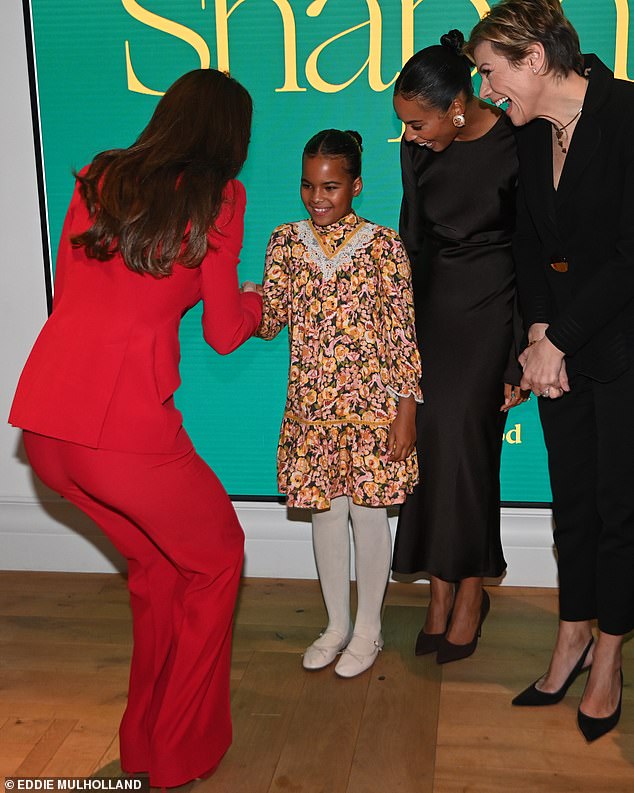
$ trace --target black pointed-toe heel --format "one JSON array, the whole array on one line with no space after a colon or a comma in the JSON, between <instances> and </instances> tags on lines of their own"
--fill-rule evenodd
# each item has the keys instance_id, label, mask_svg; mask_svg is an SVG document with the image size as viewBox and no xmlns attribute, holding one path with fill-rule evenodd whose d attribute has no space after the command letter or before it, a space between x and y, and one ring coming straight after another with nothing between
<instances>
[{"instance_id":1,"label":"black pointed-toe heel","mask_svg":"<svg viewBox=\"0 0 634 793\"><path fill-rule=\"evenodd\" d=\"M441 633L426 633L422 628L417 637L415 647L415 656L421 656L437 652L441 640L445 635L446 631Z\"/></svg>"},{"instance_id":2,"label":"black pointed-toe heel","mask_svg":"<svg viewBox=\"0 0 634 793\"><path fill-rule=\"evenodd\" d=\"M467 658L473 654L477 646L478 640L481 635L483 623L490 609L490 599L488 593L483 589L482 601L481 605L479 625L472 641L466 644L454 644L448 641L444 635L439 642L436 660L438 664L443 664Z\"/></svg>"},{"instance_id":3,"label":"black pointed-toe heel","mask_svg":"<svg viewBox=\"0 0 634 793\"><path fill-rule=\"evenodd\" d=\"M579 727L587 742L593 742L609 732L618 724L621 713L623 685L623 674L621 669L620 674L620 689L618 705L613 713L607 717L599 718L591 717L583 713L579 707L577 712L577 722Z\"/></svg>"},{"instance_id":4,"label":"black pointed-toe heel","mask_svg":"<svg viewBox=\"0 0 634 793\"><path fill-rule=\"evenodd\" d=\"M415 646L415 656L421 656L437 652L440 642L446 634L447 627L443 633L426 633L423 627L418 634ZM453 611L453 608L449 613L447 619L447 626L450 623Z\"/></svg>"},{"instance_id":5,"label":"black pointed-toe heel","mask_svg":"<svg viewBox=\"0 0 634 793\"><path fill-rule=\"evenodd\" d=\"M590 668L590 665L584 667L585 661L595 639L591 638L573 669L561 687L556 692L545 692L538 689L536 685L541 678L535 681L512 700L512 705L517 706L545 706L557 704L562 700L570 687L580 674Z\"/></svg>"}]
</instances>

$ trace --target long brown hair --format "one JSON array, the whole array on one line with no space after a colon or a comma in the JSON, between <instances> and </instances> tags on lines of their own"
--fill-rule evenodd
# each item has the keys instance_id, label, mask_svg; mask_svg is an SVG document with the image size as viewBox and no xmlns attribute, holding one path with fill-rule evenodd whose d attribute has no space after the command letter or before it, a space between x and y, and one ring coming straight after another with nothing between
<instances>
[{"instance_id":1,"label":"long brown hair","mask_svg":"<svg viewBox=\"0 0 634 793\"><path fill-rule=\"evenodd\" d=\"M158 277L169 276L176 261L187 268L199 266L208 249L207 231L213 227L221 208L223 191L228 181L236 177L245 161L250 137L252 103L250 95L240 83L221 71L198 69L183 75L167 91L159 102L149 123L132 146L103 152L95 156L84 176L78 176L80 190L93 222L87 230L71 238L74 247L84 247L87 257L107 261L120 252L128 269Z\"/></svg>"}]
</instances>

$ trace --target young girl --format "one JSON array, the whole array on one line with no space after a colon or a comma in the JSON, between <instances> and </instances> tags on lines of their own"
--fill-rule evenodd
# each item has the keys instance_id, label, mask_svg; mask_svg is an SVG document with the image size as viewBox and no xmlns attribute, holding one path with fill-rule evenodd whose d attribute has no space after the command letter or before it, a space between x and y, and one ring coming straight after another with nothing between
<instances>
[{"instance_id":1,"label":"young girl","mask_svg":"<svg viewBox=\"0 0 634 793\"><path fill-rule=\"evenodd\" d=\"M290 354L289 385L278 450L278 483L290 506L312 509L313 541L317 566L329 620L327 630L304 652L303 667L313 670L328 666L343 649L335 670L340 677L353 677L371 667L383 645L381 634L381 608L390 568L391 542L386 506L403 502L419 478L415 448L415 406L422 398L419 384L421 370L413 323L414 315L409 262L402 243L394 231L365 221L352 211L352 201L361 191L361 136L356 132L328 129L312 137L303 151L301 197L311 219L283 225L273 231L266 253L263 318L256 335L271 340L285 325L289 326ZM350 554L349 517L354 533L358 605L354 630L351 625L349 602Z\"/></svg>"}]
</instances>

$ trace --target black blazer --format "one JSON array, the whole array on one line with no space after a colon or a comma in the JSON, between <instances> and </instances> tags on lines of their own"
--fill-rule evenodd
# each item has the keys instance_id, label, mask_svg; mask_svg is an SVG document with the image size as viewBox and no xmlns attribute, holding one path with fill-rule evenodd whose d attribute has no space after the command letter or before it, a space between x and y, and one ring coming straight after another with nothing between
<instances>
[{"instance_id":1,"label":"black blazer","mask_svg":"<svg viewBox=\"0 0 634 793\"><path fill-rule=\"evenodd\" d=\"M551 123L538 119L519 129L517 137L520 164L517 226L513 241L520 301L526 327L536 322L551 323L546 335L566 356L568 369L607 383L628 369L634 360L634 83L614 79L613 73L593 54L585 57L589 83L582 113L573 136L557 192L553 188ZM556 271L550 264L565 258L569 264L566 272Z\"/></svg>"}]
</instances>

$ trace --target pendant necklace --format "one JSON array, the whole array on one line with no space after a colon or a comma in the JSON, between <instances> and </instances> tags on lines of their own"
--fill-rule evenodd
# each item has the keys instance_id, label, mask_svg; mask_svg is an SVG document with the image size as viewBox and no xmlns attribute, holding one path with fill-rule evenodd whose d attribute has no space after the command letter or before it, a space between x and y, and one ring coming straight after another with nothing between
<instances>
[{"instance_id":1,"label":"pendant necklace","mask_svg":"<svg viewBox=\"0 0 634 793\"><path fill-rule=\"evenodd\" d=\"M574 121L578 119L582 112L583 105L572 118L564 125L560 127L553 125L555 130L556 141L563 153L566 154L568 150L563 141L564 132Z\"/></svg>"}]
</instances>

